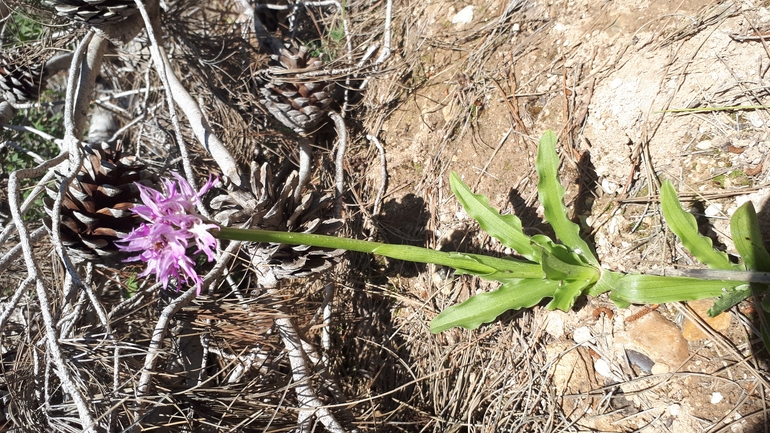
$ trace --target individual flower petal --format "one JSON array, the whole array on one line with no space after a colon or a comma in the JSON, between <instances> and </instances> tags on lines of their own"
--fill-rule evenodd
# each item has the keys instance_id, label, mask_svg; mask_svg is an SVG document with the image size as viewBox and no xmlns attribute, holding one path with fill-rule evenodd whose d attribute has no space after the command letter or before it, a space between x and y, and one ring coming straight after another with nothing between
<instances>
[{"instance_id":1,"label":"individual flower petal","mask_svg":"<svg viewBox=\"0 0 770 433\"><path fill-rule=\"evenodd\" d=\"M196 252L204 252L210 262L214 259L214 255L213 248L216 248L217 242L216 238L210 233L210 230L219 229L219 226L212 224L195 224L190 230L191 233L195 234L194 238L198 247Z\"/></svg>"}]
</instances>

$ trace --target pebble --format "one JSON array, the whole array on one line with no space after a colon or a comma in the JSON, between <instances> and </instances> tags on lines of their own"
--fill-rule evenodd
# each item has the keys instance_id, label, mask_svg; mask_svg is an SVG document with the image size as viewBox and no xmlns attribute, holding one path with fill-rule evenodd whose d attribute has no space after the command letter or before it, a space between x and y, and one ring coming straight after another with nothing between
<instances>
[{"instance_id":1,"label":"pebble","mask_svg":"<svg viewBox=\"0 0 770 433\"><path fill-rule=\"evenodd\" d=\"M713 142L710 140L704 140L696 144L696 149L701 150L705 150L709 149L713 147Z\"/></svg>"},{"instance_id":2,"label":"pebble","mask_svg":"<svg viewBox=\"0 0 770 433\"><path fill-rule=\"evenodd\" d=\"M711 396L710 403L715 405L718 404L723 401L724 398L722 394L718 392L713 392Z\"/></svg>"},{"instance_id":3,"label":"pebble","mask_svg":"<svg viewBox=\"0 0 770 433\"><path fill-rule=\"evenodd\" d=\"M605 178L601 182L601 186L605 193L609 194L611 195L616 193L618 189L618 184L609 180Z\"/></svg>"},{"instance_id":4,"label":"pebble","mask_svg":"<svg viewBox=\"0 0 770 433\"><path fill-rule=\"evenodd\" d=\"M645 355L639 352L630 349L626 349L626 355L628 359L631 363L636 365L643 371L647 373L651 372L654 365L654 361Z\"/></svg>"},{"instance_id":5,"label":"pebble","mask_svg":"<svg viewBox=\"0 0 770 433\"><path fill-rule=\"evenodd\" d=\"M676 416L680 414L681 410L681 406L678 404L671 404L673 405L669 406L669 412L672 416Z\"/></svg>"},{"instance_id":6,"label":"pebble","mask_svg":"<svg viewBox=\"0 0 770 433\"><path fill-rule=\"evenodd\" d=\"M578 344L582 344L589 341L593 339L593 336L589 328L584 326L576 329L573 332L573 340Z\"/></svg>"},{"instance_id":7,"label":"pebble","mask_svg":"<svg viewBox=\"0 0 770 433\"><path fill-rule=\"evenodd\" d=\"M627 325L629 344L627 349L637 350L651 359L656 363L650 371L654 374L665 373L678 367L687 360L689 353L689 347L680 329L656 310L646 314L635 321Z\"/></svg>"},{"instance_id":8,"label":"pebble","mask_svg":"<svg viewBox=\"0 0 770 433\"><path fill-rule=\"evenodd\" d=\"M704 299L690 302L687 303L695 312L702 319L717 332L722 332L726 330L730 327L732 320L732 316L728 313L723 313L713 318L708 316L707 312L714 303L714 299ZM708 338L708 336L699 329L696 324L686 318L682 324L682 333L684 338L688 341L696 341Z\"/></svg>"},{"instance_id":9,"label":"pebble","mask_svg":"<svg viewBox=\"0 0 770 433\"><path fill-rule=\"evenodd\" d=\"M715 217L721 214L722 213L723 205L721 204L716 203L712 203L704 210L704 214L708 217Z\"/></svg>"},{"instance_id":10,"label":"pebble","mask_svg":"<svg viewBox=\"0 0 770 433\"><path fill-rule=\"evenodd\" d=\"M596 373L604 377L612 380L616 382L622 381L622 378L617 375L613 373L610 365L607 361L602 358L600 358L595 361L594 365L594 369Z\"/></svg>"},{"instance_id":11,"label":"pebble","mask_svg":"<svg viewBox=\"0 0 770 433\"><path fill-rule=\"evenodd\" d=\"M454 24L459 24L461 25L468 24L472 21L473 17L473 6L467 6L461 10L452 18L451 22Z\"/></svg>"}]
</instances>

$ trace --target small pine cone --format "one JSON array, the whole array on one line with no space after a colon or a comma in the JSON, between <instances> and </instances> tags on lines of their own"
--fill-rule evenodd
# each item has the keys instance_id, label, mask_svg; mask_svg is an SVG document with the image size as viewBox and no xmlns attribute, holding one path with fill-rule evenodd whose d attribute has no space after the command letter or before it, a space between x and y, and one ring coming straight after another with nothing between
<instances>
[{"instance_id":1,"label":"small pine cone","mask_svg":"<svg viewBox=\"0 0 770 433\"><path fill-rule=\"evenodd\" d=\"M323 77L299 78L299 74L320 70L324 64L318 57L311 57L307 47L302 46L297 50L281 49L281 55L276 57L281 67L270 68L264 75L266 83L259 89L263 97L260 101L277 120L301 135L309 135L328 119L329 107L333 100L332 96L335 88L335 83L324 79Z\"/></svg>"},{"instance_id":2,"label":"small pine cone","mask_svg":"<svg viewBox=\"0 0 770 433\"><path fill-rule=\"evenodd\" d=\"M74 21L83 22L92 25L98 25L106 23L116 23L122 21L138 12L134 0L45 0L46 4L55 8L59 16L62 16Z\"/></svg>"},{"instance_id":3,"label":"small pine cone","mask_svg":"<svg viewBox=\"0 0 770 433\"><path fill-rule=\"evenodd\" d=\"M251 170L252 190L256 205L254 209L246 209L234 204L230 196L221 196L212 200L211 207L218 211L213 219L224 226L235 224L257 229L333 235L343 225L340 220L325 217L330 213L333 202L331 195L322 196L314 192L306 193L298 204L294 199L296 190L299 186L297 173L293 172L284 180L274 178L269 167L265 164L260 168L254 163ZM273 287L280 279L304 277L329 269L345 251L310 247L260 243L247 247L251 255L251 264L257 269L262 287Z\"/></svg>"},{"instance_id":4,"label":"small pine cone","mask_svg":"<svg viewBox=\"0 0 770 433\"><path fill-rule=\"evenodd\" d=\"M61 239L72 255L82 260L107 259L111 263L119 261L119 252L113 241L125 236L141 223L141 219L130 211L139 199L139 191L134 182L152 185L149 174L142 165L135 163L132 157L121 157L120 144L114 151L105 143L88 145L84 148L85 156L82 168L75 179L74 178L65 194L61 211ZM48 197L43 199L47 216L43 221L50 231L52 224L51 217L60 182L53 188L47 188Z\"/></svg>"},{"instance_id":5,"label":"small pine cone","mask_svg":"<svg viewBox=\"0 0 770 433\"><path fill-rule=\"evenodd\" d=\"M30 101L37 101L40 91L43 86L44 62L40 56L33 53L30 49L22 47L0 51L0 88L3 92L3 99L13 104L18 104Z\"/></svg>"}]
</instances>

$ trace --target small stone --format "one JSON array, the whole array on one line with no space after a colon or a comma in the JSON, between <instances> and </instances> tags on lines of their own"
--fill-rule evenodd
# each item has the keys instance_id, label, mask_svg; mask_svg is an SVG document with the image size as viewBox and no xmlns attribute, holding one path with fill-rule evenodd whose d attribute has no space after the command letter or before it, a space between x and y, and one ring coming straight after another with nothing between
<instances>
[{"instance_id":1,"label":"small stone","mask_svg":"<svg viewBox=\"0 0 770 433\"><path fill-rule=\"evenodd\" d=\"M449 105L444 106L441 111L443 117L446 122L448 122L452 120L453 114L453 107L451 104L447 104Z\"/></svg>"},{"instance_id":2,"label":"small stone","mask_svg":"<svg viewBox=\"0 0 770 433\"><path fill-rule=\"evenodd\" d=\"M558 339L564 336L565 330L563 315L558 311L551 311L548 315L546 321L545 328L545 332L554 338Z\"/></svg>"},{"instance_id":3,"label":"small stone","mask_svg":"<svg viewBox=\"0 0 770 433\"><path fill-rule=\"evenodd\" d=\"M715 302L710 299L701 299L703 300L692 301L688 303L695 313L717 332L722 332L726 330L730 327L732 320L732 316L728 313L723 313L713 318L708 316L707 312ZM686 318L682 325L682 334L687 341L696 341L708 338L708 336L699 329L696 324Z\"/></svg>"},{"instance_id":4,"label":"small stone","mask_svg":"<svg viewBox=\"0 0 770 433\"><path fill-rule=\"evenodd\" d=\"M704 210L704 214L708 217L715 217L721 214L724 205L716 203L712 203Z\"/></svg>"},{"instance_id":5,"label":"small stone","mask_svg":"<svg viewBox=\"0 0 770 433\"><path fill-rule=\"evenodd\" d=\"M748 118L749 122L756 128L761 128L763 127L765 122L764 121L761 113L757 111L752 111L754 112L749 113Z\"/></svg>"},{"instance_id":6,"label":"small stone","mask_svg":"<svg viewBox=\"0 0 770 433\"><path fill-rule=\"evenodd\" d=\"M633 364L637 366L643 371L647 373L650 373L655 363L650 358L643 354L636 351L630 349L626 349L626 355L629 361Z\"/></svg>"},{"instance_id":7,"label":"small stone","mask_svg":"<svg viewBox=\"0 0 770 433\"><path fill-rule=\"evenodd\" d=\"M718 404L723 401L724 398L722 394L718 392L713 392L711 396L710 403L715 405Z\"/></svg>"},{"instance_id":8,"label":"small stone","mask_svg":"<svg viewBox=\"0 0 770 433\"><path fill-rule=\"evenodd\" d=\"M472 21L473 17L473 6L467 6L461 10L453 16L452 21L451 19L452 24L456 24L463 25L468 24Z\"/></svg>"},{"instance_id":9,"label":"small stone","mask_svg":"<svg viewBox=\"0 0 770 433\"><path fill-rule=\"evenodd\" d=\"M681 406L678 404L673 404L667 409L669 409L669 413L673 416L678 416L681 411Z\"/></svg>"},{"instance_id":10,"label":"small stone","mask_svg":"<svg viewBox=\"0 0 770 433\"><path fill-rule=\"evenodd\" d=\"M606 378L617 382L623 380L613 372L610 365L604 358L600 358L595 361L594 365L594 369L596 373Z\"/></svg>"},{"instance_id":11,"label":"small stone","mask_svg":"<svg viewBox=\"0 0 770 433\"><path fill-rule=\"evenodd\" d=\"M609 194L611 195L616 193L618 189L618 185L614 182L611 181L606 178L604 178L601 182L601 186L605 193Z\"/></svg>"},{"instance_id":12,"label":"small stone","mask_svg":"<svg viewBox=\"0 0 770 433\"><path fill-rule=\"evenodd\" d=\"M578 344L582 344L589 341L593 339L593 336L589 328L584 326L576 329L573 332L573 340Z\"/></svg>"},{"instance_id":13,"label":"small stone","mask_svg":"<svg viewBox=\"0 0 770 433\"><path fill-rule=\"evenodd\" d=\"M656 311L653 311L644 315L635 321L629 324L627 328L629 349L636 350L646 355L655 362L651 372L656 374L678 368L686 361L689 355L688 343L684 338L680 329L673 323Z\"/></svg>"}]
</instances>

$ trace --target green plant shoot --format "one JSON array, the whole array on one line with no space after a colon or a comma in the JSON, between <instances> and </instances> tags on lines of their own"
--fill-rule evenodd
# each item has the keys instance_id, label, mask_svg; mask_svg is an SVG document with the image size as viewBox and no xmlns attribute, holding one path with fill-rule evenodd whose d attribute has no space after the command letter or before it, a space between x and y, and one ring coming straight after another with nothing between
<instances>
[{"instance_id":1,"label":"green plant shoot","mask_svg":"<svg viewBox=\"0 0 770 433\"><path fill-rule=\"evenodd\" d=\"M505 246L515 251L521 258L502 258L486 255L439 251L413 246L394 245L322 235L227 228L223 227L213 232L218 239L304 245L376 254L395 259L453 267L458 274L469 274L500 283L498 289L473 296L464 302L447 308L434 318L430 327L432 332L437 333L456 327L475 329L494 320L506 311L532 307L548 299L547 309L570 310L580 295L596 296L607 291L615 303L622 307L635 303L660 303L720 297L709 314L718 314L751 295L766 291L766 285L750 282L752 277L744 270L770 272L770 255L761 242L756 214L749 202L734 214L731 224L737 250L744 259L744 265L732 264L725 253L714 250L710 239L699 234L694 217L683 209L671 182L664 182L661 192L662 210L667 223L692 255L713 270L708 275L697 278L619 273L603 268L590 245L580 235L580 227L568 218L563 199L565 191L558 178L559 159L556 149L556 135L548 130L539 141L536 167L539 178L538 195L545 209L544 215L561 244L544 235L525 235L520 219L514 215L502 215L489 204L486 197L473 193L455 172L450 175L451 189L467 213L477 221L482 229ZM763 326L763 339L770 344L770 333Z\"/></svg>"}]
</instances>

